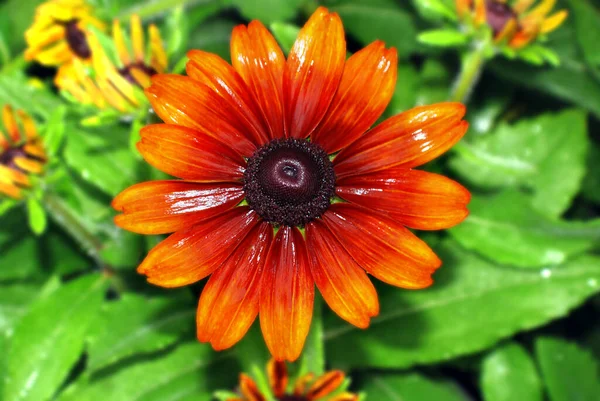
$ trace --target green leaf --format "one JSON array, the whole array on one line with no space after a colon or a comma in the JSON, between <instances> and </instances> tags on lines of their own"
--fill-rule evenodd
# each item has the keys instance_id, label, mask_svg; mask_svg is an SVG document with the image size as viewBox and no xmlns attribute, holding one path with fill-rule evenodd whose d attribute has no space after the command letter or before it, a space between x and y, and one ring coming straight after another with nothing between
<instances>
[{"instance_id":1,"label":"green leaf","mask_svg":"<svg viewBox=\"0 0 600 401\"><path fill-rule=\"evenodd\" d=\"M598 50L598 40L600 40L600 13L597 8L587 0L568 0L571 11L571 17L574 21L575 32L575 36L585 59L589 66L596 69L600 68L600 53Z\"/></svg>"},{"instance_id":2,"label":"green leaf","mask_svg":"<svg viewBox=\"0 0 600 401\"><path fill-rule=\"evenodd\" d=\"M29 304L35 298L39 291L39 287L31 284L12 284L10 285L0 285L0 336L2 336L7 330L12 329L14 325L26 312Z\"/></svg>"},{"instance_id":3,"label":"green leaf","mask_svg":"<svg viewBox=\"0 0 600 401\"><path fill-rule=\"evenodd\" d=\"M419 42L429 45L443 47L454 47L461 46L467 43L469 39L469 36L462 32L452 29L440 29L436 30L432 30L423 32L417 36Z\"/></svg>"},{"instance_id":4,"label":"green leaf","mask_svg":"<svg viewBox=\"0 0 600 401\"><path fill-rule=\"evenodd\" d=\"M105 287L105 279L97 275L88 275L66 284L45 298L38 300L21 320L15 329L8 354L7 381L4 390L4 401L42 401L50 399L62 383L81 354L84 344L84 339L90 324L95 318L103 299Z\"/></svg>"},{"instance_id":5,"label":"green leaf","mask_svg":"<svg viewBox=\"0 0 600 401\"><path fill-rule=\"evenodd\" d=\"M47 225L47 218L46 213L43 207L38 199L34 197L27 198L28 223L30 228L35 235L39 235L43 234L46 229Z\"/></svg>"},{"instance_id":6,"label":"green leaf","mask_svg":"<svg viewBox=\"0 0 600 401\"><path fill-rule=\"evenodd\" d=\"M207 344L199 344L194 341L179 346L173 351L150 360L139 362L115 371L108 375L101 376L88 382L80 381L62 394L58 401L94 401L98 400L123 401L177 401L181 400L210 401L212 392L219 387L228 388L233 388L237 383L239 368L232 363L227 353L216 353Z\"/></svg>"},{"instance_id":7,"label":"green leaf","mask_svg":"<svg viewBox=\"0 0 600 401\"><path fill-rule=\"evenodd\" d=\"M266 368L271 356L263 339L259 323L256 322L244 337L233 349L237 358L241 365L241 370L252 376L262 394L266 396L268 401L272 401L274 399L266 372Z\"/></svg>"},{"instance_id":8,"label":"green leaf","mask_svg":"<svg viewBox=\"0 0 600 401\"><path fill-rule=\"evenodd\" d=\"M452 382L444 380L433 380L423 375L415 373L409 374L384 374L375 376L373 375L367 376L361 390L367 393L367 401L431 401L435 400L446 401L467 401L469 398Z\"/></svg>"},{"instance_id":9,"label":"green leaf","mask_svg":"<svg viewBox=\"0 0 600 401\"><path fill-rule=\"evenodd\" d=\"M62 101L55 95L46 88L40 88L30 83L21 70L13 73L0 74L0 105L8 104L12 105L14 109L21 109L34 116L39 116L46 120L51 117L55 109L61 105Z\"/></svg>"},{"instance_id":10,"label":"green leaf","mask_svg":"<svg viewBox=\"0 0 600 401\"><path fill-rule=\"evenodd\" d=\"M305 374L311 373L318 377L319 376L325 373L325 354L323 336L324 338L324 332L322 315L323 311L323 300L318 296L316 296L310 330L306 340L301 359L298 375L299 377Z\"/></svg>"},{"instance_id":11,"label":"green leaf","mask_svg":"<svg viewBox=\"0 0 600 401\"><path fill-rule=\"evenodd\" d=\"M585 173L586 155L589 147L585 113L578 110L568 110L557 114L545 114L535 118L522 120L514 124L500 124L495 131L470 142L462 141L455 149L458 153L450 162L451 167L467 180L481 188L492 189L519 186L533 192L533 206L541 212L551 217L558 217L567 209L580 188Z\"/></svg>"},{"instance_id":12,"label":"green leaf","mask_svg":"<svg viewBox=\"0 0 600 401\"><path fill-rule=\"evenodd\" d=\"M35 13L35 9L43 0L8 0L0 3L0 36L4 35L7 45L13 55L19 52L25 47L25 38L23 34L33 21ZM18 32L21 34L14 34Z\"/></svg>"},{"instance_id":13,"label":"green leaf","mask_svg":"<svg viewBox=\"0 0 600 401\"><path fill-rule=\"evenodd\" d=\"M600 237L600 219L581 222L572 222L551 220L532 209L526 196L520 193L508 190L499 194L491 196L474 196L469 206L470 215L464 222L450 230L451 235L466 248L470 249L497 262L522 267L540 268L549 265L556 265L564 262L568 259L593 247Z\"/></svg>"},{"instance_id":14,"label":"green leaf","mask_svg":"<svg viewBox=\"0 0 600 401\"><path fill-rule=\"evenodd\" d=\"M237 7L243 16L250 20L257 19L266 24L278 21L286 21L292 19L296 14L299 8L302 4L304 0L231 0L231 3Z\"/></svg>"},{"instance_id":15,"label":"green leaf","mask_svg":"<svg viewBox=\"0 0 600 401\"><path fill-rule=\"evenodd\" d=\"M61 105L53 110L49 117L42 135L46 152L50 157L56 155L61 148L65 137L65 123L67 111L67 107Z\"/></svg>"},{"instance_id":16,"label":"green leaf","mask_svg":"<svg viewBox=\"0 0 600 401\"><path fill-rule=\"evenodd\" d=\"M90 329L88 352L88 370L92 372L118 361L136 354L149 353L163 349L173 344L182 337L183 333L193 333L194 325L195 309L189 297L172 295L162 298L157 297L151 298L133 294L125 294L117 301L104 304L102 310Z\"/></svg>"},{"instance_id":17,"label":"green leaf","mask_svg":"<svg viewBox=\"0 0 600 401\"><path fill-rule=\"evenodd\" d=\"M531 357L525 349L520 345L516 343L509 343L498 348L489 353L483 360L481 384L485 401L512 401L520 399L530 401L542 401L543 397L542 384L534 363Z\"/></svg>"},{"instance_id":18,"label":"green leaf","mask_svg":"<svg viewBox=\"0 0 600 401\"><path fill-rule=\"evenodd\" d=\"M587 166L587 172L583 181L581 195L586 199L600 205L600 146L594 142L588 155Z\"/></svg>"},{"instance_id":19,"label":"green leaf","mask_svg":"<svg viewBox=\"0 0 600 401\"><path fill-rule=\"evenodd\" d=\"M288 54L292 47L298 35L300 28L296 25L287 23L275 22L270 25L270 28L274 36L277 40L283 50L285 54Z\"/></svg>"},{"instance_id":20,"label":"green leaf","mask_svg":"<svg viewBox=\"0 0 600 401\"><path fill-rule=\"evenodd\" d=\"M231 33L235 25L232 21L221 19L214 19L201 24L190 34L189 43L188 45L190 49L198 49L217 54L227 61L230 61L230 43Z\"/></svg>"},{"instance_id":21,"label":"green leaf","mask_svg":"<svg viewBox=\"0 0 600 401\"><path fill-rule=\"evenodd\" d=\"M551 401L597 401L600 393L600 378L598 362L590 352L581 348L576 344L557 338L539 338L535 344L536 354L540 367Z\"/></svg>"},{"instance_id":22,"label":"green leaf","mask_svg":"<svg viewBox=\"0 0 600 401\"><path fill-rule=\"evenodd\" d=\"M419 13L421 15L426 19L434 21L438 21L441 19L446 19L450 21L457 21L457 14L451 2L446 1L442 0L412 0L412 2Z\"/></svg>"},{"instance_id":23,"label":"green leaf","mask_svg":"<svg viewBox=\"0 0 600 401\"><path fill-rule=\"evenodd\" d=\"M381 314L373 319L367 333L333 316L326 321L326 348L329 364L340 368L365 367L392 368L404 368L419 364L431 364L480 351L518 332L534 328L565 315L592 295L600 292L600 258L588 256L581 257L557 268L549 268L543 272L524 270L509 270L504 266L493 264L447 241L437 252L444 264L435 275L436 283L426 290L408 291L390 287L379 287Z\"/></svg>"}]
</instances>

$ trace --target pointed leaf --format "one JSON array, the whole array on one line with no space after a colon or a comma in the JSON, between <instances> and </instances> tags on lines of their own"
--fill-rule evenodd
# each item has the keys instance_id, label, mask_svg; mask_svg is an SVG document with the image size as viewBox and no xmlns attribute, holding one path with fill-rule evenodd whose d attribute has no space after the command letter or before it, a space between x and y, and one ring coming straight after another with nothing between
<instances>
[{"instance_id":1,"label":"pointed leaf","mask_svg":"<svg viewBox=\"0 0 600 401\"><path fill-rule=\"evenodd\" d=\"M430 401L434 400L453 401L466 401L469 399L460 389L457 385L449 381L443 380L434 380L420 374L414 373L409 374L385 374L368 376L364 384L361 388L367 395L367 400L380 401Z\"/></svg>"}]
</instances>

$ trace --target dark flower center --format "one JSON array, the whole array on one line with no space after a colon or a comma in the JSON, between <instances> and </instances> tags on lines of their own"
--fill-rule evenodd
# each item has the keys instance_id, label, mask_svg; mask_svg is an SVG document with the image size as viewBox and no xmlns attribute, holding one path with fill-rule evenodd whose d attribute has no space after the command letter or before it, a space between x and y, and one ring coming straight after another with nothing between
<instances>
[{"instance_id":1,"label":"dark flower center","mask_svg":"<svg viewBox=\"0 0 600 401\"><path fill-rule=\"evenodd\" d=\"M319 146L306 140L292 139L274 140L257 150L248 161L244 177L244 188L248 205L267 221L277 225L302 226L316 218L320 217L328 208L335 189L335 176L332 164L326 152ZM284 401L292 401L295 399L287 399Z\"/></svg>"},{"instance_id":2,"label":"dark flower center","mask_svg":"<svg viewBox=\"0 0 600 401\"><path fill-rule=\"evenodd\" d=\"M157 74L157 71L153 68L141 62L136 63L128 65L118 70L119 74L123 77L128 81L133 84L139 85L139 84L134 77L131 72L132 69L138 69L150 76Z\"/></svg>"},{"instance_id":3,"label":"dark flower center","mask_svg":"<svg viewBox=\"0 0 600 401\"><path fill-rule=\"evenodd\" d=\"M499 2L496 0L486 0L485 7L486 5L486 17L488 25L492 28L494 35L501 33L506 26L509 21L513 19L517 19L517 15L514 11L508 4Z\"/></svg>"},{"instance_id":4,"label":"dark flower center","mask_svg":"<svg viewBox=\"0 0 600 401\"><path fill-rule=\"evenodd\" d=\"M308 401L308 399L307 398L303 396L289 395L283 395L282 397L278 398L278 401Z\"/></svg>"},{"instance_id":5,"label":"dark flower center","mask_svg":"<svg viewBox=\"0 0 600 401\"><path fill-rule=\"evenodd\" d=\"M24 157L29 157L27 153L24 150L22 145L18 147L10 148L0 154L0 165L3 165L9 168L15 170L13 169L21 170L15 163L15 158Z\"/></svg>"},{"instance_id":6,"label":"dark flower center","mask_svg":"<svg viewBox=\"0 0 600 401\"><path fill-rule=\"evenodd\" d=\"M78 20L70 20L70 21L63 23L65 27L66 31L66 40L71 50L79 57L83 59L87 59L91 57L91 51L88 44L85 34L78 26Z\"/></svg>"}]
</instances>

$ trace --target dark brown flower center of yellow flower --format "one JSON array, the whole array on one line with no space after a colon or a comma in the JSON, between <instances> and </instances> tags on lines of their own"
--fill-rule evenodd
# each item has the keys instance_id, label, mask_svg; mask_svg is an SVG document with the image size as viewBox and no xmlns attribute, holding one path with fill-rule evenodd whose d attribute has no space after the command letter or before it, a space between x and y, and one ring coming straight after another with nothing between
<instances>
[{"instance_id":1,"label":"dark brown flower center of yellow flower","mask_svg":"<svg viewBox=\"0 0 600 401\"><path fill-rule=\"evenodd\" d=\"M153 67L149 66L141 62L128 65L118 70L119 74L123 77L128 81L133 84L139 85L132 73L132 69L138 69L150 76L157 74L157 71Z\"/></svg>"},{"instance_id":2,"label":"dark brown flower center of yellow flower","mask_svg":"<svg viewBox=\"0 0 600 401\"><path fill-rule=\"evenodd\" d=\"M23 145L18 147L10 148L3 152L0 156L0 164L12 169L16 169L21 170L15 163L15 159L21 157L28 157L28 155L25 151Z\"/></svg>"},{"instance_id":3,"label":"dark brown flower center of yellow flower","mask_svg":"<svg viewBox=\"0 0 600 401\"><path fill-rule=\"evenodd\" d=\"M492 28L494 35L501 33L506 26L510 20L518 18L513 9L506 3L502 3L495 0L486 0L485 4L486 8L486 17L488 25Z\"/></svg>"},{"instance_id":4,"label":"dark brown flower center of yellow flower","mask_svg":"<svg viewBox=\"0 0 600 401\"><path fill-rule=\"evenodd\" d=\"M335 190L335 177L333 166L326 152L319 146L303 139L283 139L271 141L256 151L248 161L244 179L244 188L247 201L250 207L266 220L276 225L301 226L321 216L329 206Z\"/></svg>"},{"instance_id":5,"label":"dark brown flower center of yellow flower","mask_svg":"<svg viewBox=\"0 0 600 401\"><path fill-rule=\"evenodd\" d=\"M66 40L72 52L82 59L86 59L91 57L91 50L88 43L84 32L79 28L77 20L70 20L64 24L66 31Z\"/></svg>"}]
</instances>

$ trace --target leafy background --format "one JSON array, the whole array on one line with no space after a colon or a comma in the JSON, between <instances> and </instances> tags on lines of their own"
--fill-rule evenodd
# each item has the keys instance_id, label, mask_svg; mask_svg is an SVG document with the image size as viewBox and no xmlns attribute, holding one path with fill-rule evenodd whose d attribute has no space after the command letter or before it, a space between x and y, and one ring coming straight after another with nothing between
<instances>
[{"instance_id":1,"label":"leafy background","mask_svg":"<svg viewBox=\"0 0 600 401\"><path fill-rule=\"evenodd\" d=\"M479 400L597 401L600 397L598 362L600 355L600 257L598 250L600 227L600 1L564 0L558 6L569 9L570 16L562 27L550 35L547 45L561 57L560 66L538 66L498 58L490 62L468 105L471 128L463 141L447 156L427 167L454 177L474 192L468 220L447 232L422 234L445 261L430 289L414 292L378 285L382 309L368 331L356 330L323 307L323 321L316 321L299 368L321 370L324 347L326 368L346 369L353 378L351 389L374 401ZM31 23L38 0L5 0L0 2L0 101L31 112L42 127L54 164L42 185L60 196L40 201L50 217L56 208L66 208L101 242L83 249L54 219L45 220L36 206L0 201L0 378L0 399L7 401L92 401L211 400L215 390L235 390L240 370L253 374L259 380L268 357L257 327L233 350L217 353L195 341L194 328L195 305L203 284L176 290L153 288L134 272L138 261L161 238L137 236L117 229L112 222L111 198L131 184L157 176L129 146L140 124L117 120L89 128L79 122L84 111L68 103L52 86L51 71L22 61L23 33ZM398 88L385 115L392 115L411 107L447 99L459 64L457 51L430 47L417 42L419 32L439 25L431 10L436 0L326 0L321 2L342 16L351 52L379 38L400 51ZM317 2L308 0L148 0L94 0L106 20L138 13L146 20L160 23L175 61L191 48L207 49L228 59L231 27L257 18L268 24L286 50Z\"/></svg>"}]
</instances>

